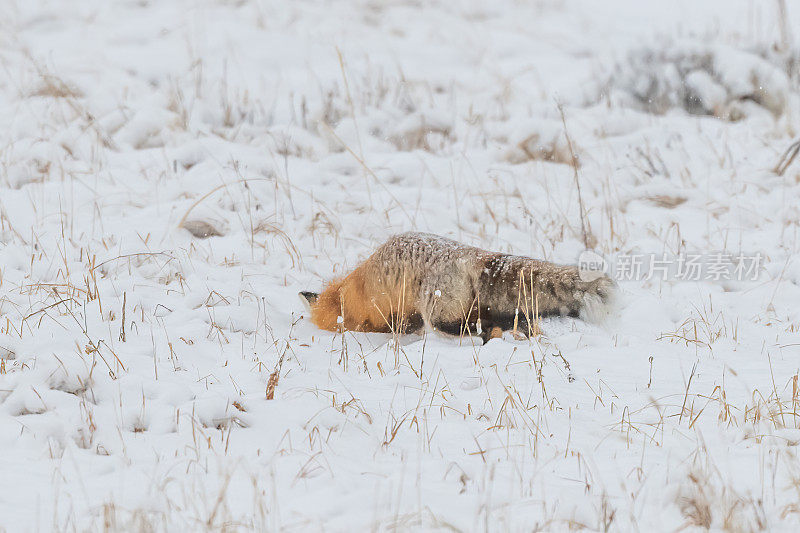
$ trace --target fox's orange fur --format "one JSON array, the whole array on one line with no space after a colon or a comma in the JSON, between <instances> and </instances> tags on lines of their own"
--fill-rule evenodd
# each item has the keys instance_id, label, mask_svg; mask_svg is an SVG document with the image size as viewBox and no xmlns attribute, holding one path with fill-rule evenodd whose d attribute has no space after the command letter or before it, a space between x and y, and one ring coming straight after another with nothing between
<instances>
[{"instance_id":1,"label":"fox's orange fur","mask_svg":"<svg viewBox=\"0 0 800 533\"><path fill-rule=\"evenodd\" d=\"M367 260L345 277L331 281L311 307L312 311L311 319L313 323L322 329L336 331L340 329L373 332L391 332L403 322L409 323L409 317L419 312L418 302L410 290L403 291L402 283L382 284L380 278L376 279Z\"/></svg>"},{"instance_id":2,"label":"fox's orange fur","mask_svg":"<svg viewBox=\"0 0 800 533\"><path fill-rule=\"evenodd\" d=\"M520 332L526 333L538 309L538 316L559 315L578 316L585 313L587 306L606 303L613 292L613 283L606 275L592 281L582 281L576 267L558 265L525 257L489 252L430 234L404 233L392 237L348 275L330 282L320 294L302 293L310 305L312 322L322 329L334 331L347 330L370 332L404 332L427 328L453 334L475 332L485 335L518 326Z\"/></svg>"}]
</instances>

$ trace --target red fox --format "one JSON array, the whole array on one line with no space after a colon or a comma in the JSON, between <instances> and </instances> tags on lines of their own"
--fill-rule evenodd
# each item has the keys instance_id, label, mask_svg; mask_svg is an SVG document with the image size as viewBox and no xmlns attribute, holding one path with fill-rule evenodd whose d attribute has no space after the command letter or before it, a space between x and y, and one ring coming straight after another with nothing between
<instances>
[{"instance_id":1,"label":"red fox","mask_svg":"<svg viewBox=\"0 0 800 533\"><path fill-rule=\"evenodd\" d=\"M530 258L487 251L432 234L409 232L393 236L345 277L331 281L321 293L303 291L299 294L310 309L312 323L325 330L400 333L428 330L453 335L478 334L486 341L510 330L529 336L535 330L537 318L555 315L585 318L589 309L609 303L615 286L610 278L603 275L591 281L582 281L577 267L559 265Z\"/></svg>"}]
</instances>

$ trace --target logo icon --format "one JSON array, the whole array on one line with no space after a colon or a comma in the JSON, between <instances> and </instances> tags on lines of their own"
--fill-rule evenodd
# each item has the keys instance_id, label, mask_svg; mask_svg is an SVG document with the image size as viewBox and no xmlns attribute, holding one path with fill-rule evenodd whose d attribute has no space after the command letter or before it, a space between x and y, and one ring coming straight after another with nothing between
<instances>
[{"instance_id":1,"label":"logo icon","mask_svg":"<svg viewBox=\"0 0 800 533\"><path fill-rule=\"evenodd\" d=\"M578 267L580 279L585 282L591 282L601 277L607 273L608 265L603 256L591 250L585 250L580 255L578 259Z\"/></svg>"}]
</instances>

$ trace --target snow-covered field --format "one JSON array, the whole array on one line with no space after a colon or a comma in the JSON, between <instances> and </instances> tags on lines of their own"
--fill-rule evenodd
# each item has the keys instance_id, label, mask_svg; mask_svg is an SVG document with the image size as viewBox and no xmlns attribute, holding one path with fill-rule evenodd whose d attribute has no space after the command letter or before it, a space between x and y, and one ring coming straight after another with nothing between
<instances>
[{"instance_id":1,"label":"snow-covered field","mask_svg":"<svg viewBox=\"0 0 800 533\"><path fill-rule=\"evenodd\" d=\"M0 10L0 530L462 530L675 530L687 527L740 530L800 528L800 260L800 160L775 173L780 156L800 131L800 7L789 1L496 0L110 1L4 0ZM674 269L685 256L757 258L756 268L740 281L706 272L689 280L644 267L643 275L621 276L619 306L604 324L550 318L533 341L460 339L321 332L306 321L297 293L347 271L392 233L412 229L433 232L483 247L575 264L587 242L616 268L632 258L668 257ZM564 124L579 164L582 210Z\"/></svg>"}]
</instances>

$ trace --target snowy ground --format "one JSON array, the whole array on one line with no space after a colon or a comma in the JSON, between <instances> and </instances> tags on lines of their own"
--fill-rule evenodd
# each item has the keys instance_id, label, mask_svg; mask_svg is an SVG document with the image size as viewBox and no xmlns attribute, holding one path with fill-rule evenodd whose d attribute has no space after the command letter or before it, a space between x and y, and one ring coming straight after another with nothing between
<instances>
[{"instance_id":1,"label":"snowy ground","mask_svg":"<svg viewBox=\"0 0 800 533\"><path fill-rule=\"evenodd\" d=\"M798 131L798 6L790 3L785 26L780 23L779 1L492 1L111 1L4 0L0 10L0 530L363 530L367 529L556 530L796 529L800 520L800 330L799 287L800 161L780 176L771 170ZM605 324L550 319L533 342L497 339L484 346L464 340L320 332L303 319L298 293L352 267L390 234L411 229L434 232L487 248L575 264L584 246L578 197L558 104L577 155L590 244L605 256L700 253L763 254L756 281L649 279L622 280L619 311Z\"/></svg>"}]
</instances>

